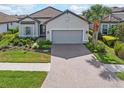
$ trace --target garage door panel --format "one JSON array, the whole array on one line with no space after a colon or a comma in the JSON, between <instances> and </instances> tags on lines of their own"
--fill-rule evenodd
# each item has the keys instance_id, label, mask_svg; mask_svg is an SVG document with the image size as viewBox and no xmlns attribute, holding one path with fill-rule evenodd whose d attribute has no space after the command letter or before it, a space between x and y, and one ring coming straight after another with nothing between
<instances>
[{"instance_id":1,"label":"garage door panel","mask_svg":"<svg viewBox=\"0 0 124 93\"><path fill-rule=\"evenodd\" d=\"M72 30L63 30L65 31L57 30L58 31L53 30L52 33L52 35L53 39L52 37L53 41L52 39L53 43L60 44L71 44L78 43L76 44L81 43L82 43L82 31L77 31L79 30L75 31L77 30L73 31L74 30L70 31Z\"/></svg>"}]
</instances>

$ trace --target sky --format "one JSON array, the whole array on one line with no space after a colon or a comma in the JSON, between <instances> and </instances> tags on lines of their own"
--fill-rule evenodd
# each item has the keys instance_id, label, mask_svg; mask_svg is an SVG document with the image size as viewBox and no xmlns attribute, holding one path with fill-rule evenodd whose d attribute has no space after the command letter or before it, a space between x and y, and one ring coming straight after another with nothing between
<instances>
[{"instance_id":1,"label":"sky","mask_svg":"<svg viewBox=\"0 0 124 93\"><path fill-rule=\"evenodd\" d=\"M76 5L68 4L0 4L0 12L3 12L7 14L14 15L25 15L30 14L37 11L42 9L48 6L51 6L63 11L67 9L68 9L78 14L82 13L81 12L90 8L90 6L93 6L90 4L74 4ZM118 5L114 4L109 4L104 6L114 7L112 6L123 7L124 5L124 4L116 4Z\"/></svg>"}]
</instances>

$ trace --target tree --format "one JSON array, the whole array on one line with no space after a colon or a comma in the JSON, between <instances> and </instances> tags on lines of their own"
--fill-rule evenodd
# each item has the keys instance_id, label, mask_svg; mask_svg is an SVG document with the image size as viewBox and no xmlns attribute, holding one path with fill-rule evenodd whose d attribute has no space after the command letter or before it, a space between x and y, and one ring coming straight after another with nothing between
<instances>
[{"instance_id":1,"label":"tree","mask_svg":"<svg viewBox=\"0 0 124 93\"><path fill-rule=\"evenodd\" d=\"M93 36L93 42L92 40L94 47L96 47L98 38L98 33L100 29L100 25L101 21L104 16L104 15L109 14L110 14L112 10L111 9L111 8L101 5L97 4L92 6L91 5L90 9L85 12L84 13L83 15L87 17L88 21L91 21L89 22L93 23L94 27L93 30L94 31L93 34L92 38Z\"/></svg>"}]
</instances>

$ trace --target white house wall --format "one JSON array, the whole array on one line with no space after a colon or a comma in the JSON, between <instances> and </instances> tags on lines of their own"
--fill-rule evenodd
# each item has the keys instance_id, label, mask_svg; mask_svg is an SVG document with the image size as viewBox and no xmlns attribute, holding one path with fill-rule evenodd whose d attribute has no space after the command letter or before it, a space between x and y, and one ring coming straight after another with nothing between
<instances>
[{"instance_id":1,"label":"white house wall","mask_svg":"<svg viewBox=\"0 0 124 93\"><path fill-rule=\"evenodd\" d=\"M0 24L0 33L7 32L7 24Z\"/></svg>"},{"instance_id":2,"label":"white house wall","mask_svg":"<svg viewBox=\"0 0 124 93\"><path fill-rule=\"evenodd\" d=\"M19 36L22 37L38 37L39 35L39 26L38 22L37 22L30 18L27 18L23 19L23 20L19 22ZM32 28L31 33L31 35L29 36L25 35L25 27L28 26ZM31 23L27 24L21 24L22 21L27 22L35 21L34 22L34 24L29 24Z\"/></svg>"},{"instance_id":3,"label":"white house wall","mask_svg":"<svg viewBox=\"0 0 124 93\"><path fill-rule=\"evenodd\" d=\"M51 36L52 32L50 31L55 30L83 30L83 42L89 41L88 40L88 34L85 32L89 30L89 26L88 22L85 21L75 16L70 13L66 14L68 13L66 13L61 16L47 23L46 28L46 39L51 40L52 40L52 36L51 38L52 34Z\"/></svg>"},{"instance_id":4,"label":"white house wall","mask_svg":"<svg viewBox=\"0 0 124 93\"><path fill-rule=\"evenodd\" d=\"M9 30L10 29L15 29L20 25L16 22L11 22L13 23L8 23Z\"/></svg>"},{"instance_id":5,"label":"white house wall","mask_svg":"<svg viewBox=\"0 0 124 93\"><path fill-rule=\"evenodd\" d=\"M19 24L19 36L22 37L38 37L39 36L38 33L38 23L34 23L36 24ZM25 34L25 27L27 27L27 26L32 28L31 33L32 34L28 36L26 35Z\"/></svg>"}]
</instances>

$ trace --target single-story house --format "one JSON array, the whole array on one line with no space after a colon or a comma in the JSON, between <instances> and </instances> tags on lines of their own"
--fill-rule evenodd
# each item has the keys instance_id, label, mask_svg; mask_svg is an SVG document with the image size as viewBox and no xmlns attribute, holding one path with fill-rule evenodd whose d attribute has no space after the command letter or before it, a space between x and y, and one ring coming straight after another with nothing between
<instances>
[{"instance_id":1,"label":"single-story house","mask_svg":"<svg viewBox=\"0 0 124 93\"><path fill-rule=\"evenodd\" d=\"M101 33L107 35L105 34L109 34L109 29L113 27L114 26L115 26L122 21L121 20L121 19L111 14L103 18L102 22L101 20L101 24L100 31Z\"/></svg>"},{"instance_id":2,"label":"single-story house","mask_svg":"<svg viewBox=\"0 0 124 93\"><path fill-rule=\"evenodd\" d=\"M0 12L0 33L7 32L9 28L10 29L16 29L18 26L18 19L16 17L9 15L8 15L4 13Z\"/></svg>"},{"instance_id":3,"label":"single-story house","mask_svg":"<svg viewBox=\"0 0 124 93\"><path fill-rule=\"evenodd\" d=\"M112 9L112 13L108 15L107 15L102 19L100 28L100 32L103 34L109 34L109 29L114 26L118 25L119 23L124 22L124 7L113 7Z\"/></svg>"},{"instance_id":4,"label":"single-story house","mask_svg":"<svg viewBox=\"0 0 124 93\"><path fill-rule=\"evenodd\" d=\"M52 7L48 7L44 9L34 13L20 20L19 21L19 36L22 37L45 37L46 39L51 41L56 44L73 44L84 43L88 41L88 37L89 23L87 20L72 12L68 10L67 10L63 12L59 10Z\"/></svg>"}]
</instances>

